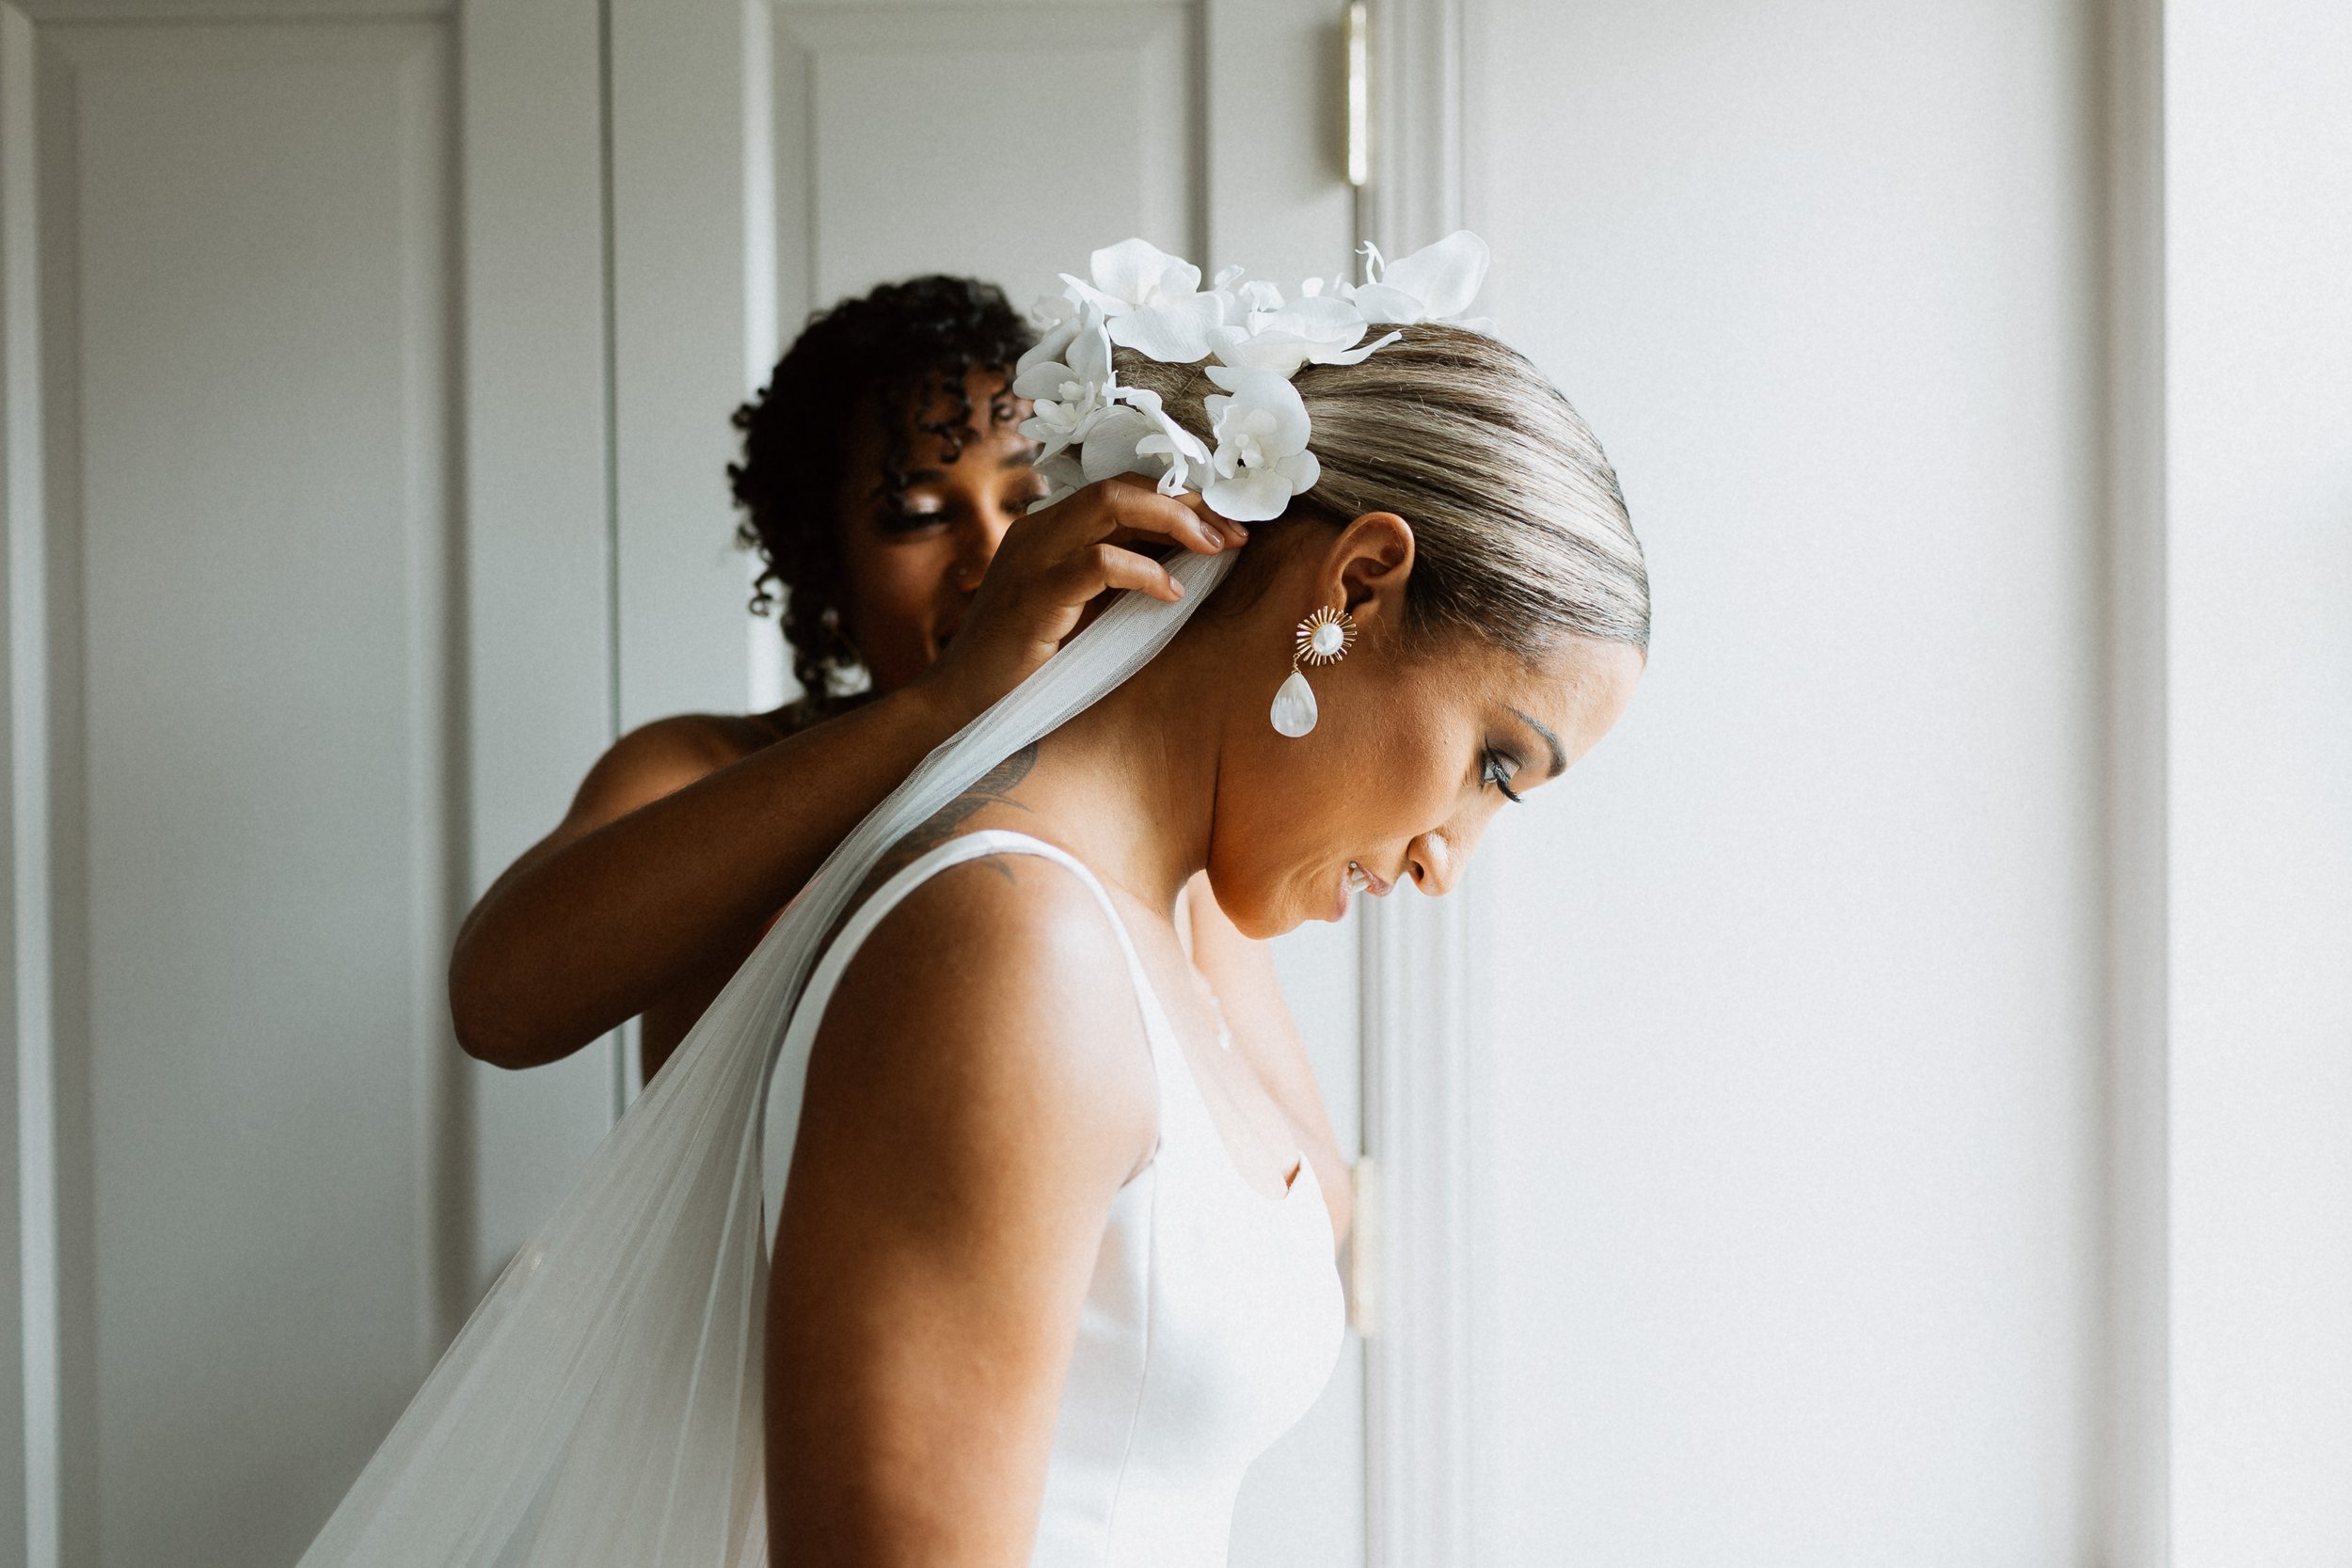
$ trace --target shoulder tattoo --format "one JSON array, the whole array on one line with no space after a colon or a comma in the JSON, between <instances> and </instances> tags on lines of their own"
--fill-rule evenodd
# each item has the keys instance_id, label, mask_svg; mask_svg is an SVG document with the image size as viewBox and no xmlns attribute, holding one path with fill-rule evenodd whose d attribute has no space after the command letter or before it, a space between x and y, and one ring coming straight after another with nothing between
<instances>
[{"instance_id":1,"label":"shoulder tattoo","mask_svg":"<svg viewBox=\"0 0 2352 1568\"><path fill-rule=\"evenodd\" d=\"M959 835L968 819L989 806L1005 806L1023 811L1030 809L1011 794L1035 767L1039 747L1033 742L1003 759L969 787L888 848L869 872L835 924L835 928L894 876L937 847ZM1010 882L1013 876L1001 856L978 856Z\"/></svg>"}]
</instances>

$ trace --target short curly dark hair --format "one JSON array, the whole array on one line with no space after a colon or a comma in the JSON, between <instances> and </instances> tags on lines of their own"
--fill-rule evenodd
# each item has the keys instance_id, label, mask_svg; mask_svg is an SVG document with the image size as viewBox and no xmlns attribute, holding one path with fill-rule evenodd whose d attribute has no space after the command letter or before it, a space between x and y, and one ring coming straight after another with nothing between
<instances>
[{"instance_id":1,"label":"short curly dark hair","mask_svg":"<svg viewBox=\"0 0 2352 1568\"><path fill-rule=\"evenodd\" d=\"M815 314L776 366L769 385L732 416L743 437L743 459L727 469L734 496L744 515L737 538L765 562L751 605L760 614L782 603L784 630L802 689L820 705L840 692L859 670L860 656L842 625L841 491L855 420L877 418L884 443L880 499L894 501L904 495L913 430L939 438L949 463L978 437L967 380L977 371L1001 372L1005 383L990 401L990 423L1009 418L1012 367L1037 336L997 286L968 277L930 275L883 286ZM914 422L943 394L950 401L946 419Z\"/></svg>"}]
</instances>

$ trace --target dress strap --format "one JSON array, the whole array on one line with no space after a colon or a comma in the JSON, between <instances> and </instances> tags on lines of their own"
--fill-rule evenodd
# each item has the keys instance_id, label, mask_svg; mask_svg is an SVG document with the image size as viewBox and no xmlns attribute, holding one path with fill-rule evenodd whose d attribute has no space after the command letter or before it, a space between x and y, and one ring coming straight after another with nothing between
<instances>
[{"instance_id":1,"label":"dress strap","mask_svg":"<svg viewBox=\"0 0 2352 1568\"><path fill-rule=\"evenodd\" d=\"M980 830L947 840L896 873L855 911L818 960L794 1009L770 1072L762 1139L762 1188L768 1201L768 1241L771 1245L801 1116L807 1062L832 994L862 943L890 912L920 885L951 866L995 854L1026 854L1052 861L1069 869L1090 893L1106 917L1125 958L1141 1014L1156 1080L1167 1094L1165 1050L1175 1048L1168 1022L1126 926L1099 879L1081 861L1062 848L1030 835L1009 830Z\"/></svg>"}]
</instances>

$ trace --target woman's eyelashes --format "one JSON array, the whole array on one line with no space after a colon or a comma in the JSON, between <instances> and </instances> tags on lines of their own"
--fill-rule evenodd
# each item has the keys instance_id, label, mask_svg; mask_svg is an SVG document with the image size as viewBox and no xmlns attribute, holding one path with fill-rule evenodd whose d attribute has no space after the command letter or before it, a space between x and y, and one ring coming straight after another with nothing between
<instances>
[{"instance_id":1,"label":"woman's eyelashes","mask_svg":"<svg viewBox=\"0 0 2352 1568\"><path fill-rule=\"evenodd\" d=\"M895 538L912 536L977 515L961 503L918 495L908 497L894 506L885 507L877 515L876 529L883 536ZM996 503L996 510L1009 519L1024 515L1032 502L1043 499L1048 490L1042 480L1027 479L1009 488Z\"/></svg>"},{"instance_id":2,"label":"woman's eyelashes","mask_svg":"<svg viewBox=\"0 0 2352 1568\"><path fill-rule=\"evenodd\" d=\"M877 530L885 536L897 537L916 534L938 526L946 521L946 509L934 502L910 500L882 510L877 516Z\"/></svg>"},{"instance_id":3,"label":"woman's eyelashes","mask_svg":"<svg viewBox=\"0 0 2352 1568\"><path fill-rule=\"evenodd\" d=\"M1489 748L1485 753L1482 768L1482 784L1492 784L1510 801L1517 803L1523 798L1512 788L1511 783L1520 766L1518 759L1506 752Z\"/></svg>"}]
</instances>

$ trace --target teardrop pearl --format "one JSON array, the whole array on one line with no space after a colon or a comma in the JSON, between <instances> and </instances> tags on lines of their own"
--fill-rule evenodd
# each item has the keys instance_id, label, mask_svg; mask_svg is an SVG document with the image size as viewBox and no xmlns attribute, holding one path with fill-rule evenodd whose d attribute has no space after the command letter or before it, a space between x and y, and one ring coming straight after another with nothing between
<instances>
[{"instance_id":1,"label":"teardrop pearl","mask_svg":"<svg viewBox=\"0 0 2352 1568\"><path fill-rule=\"evenodd\" d=\"M1295 669L1278 690L1271 707L1270 720L1274 728L1284 736L1295 738L1301 737L1312 731L1318 720L1318 709L1314 693L1300 671Z\"/></svg>"}]
</instances>

